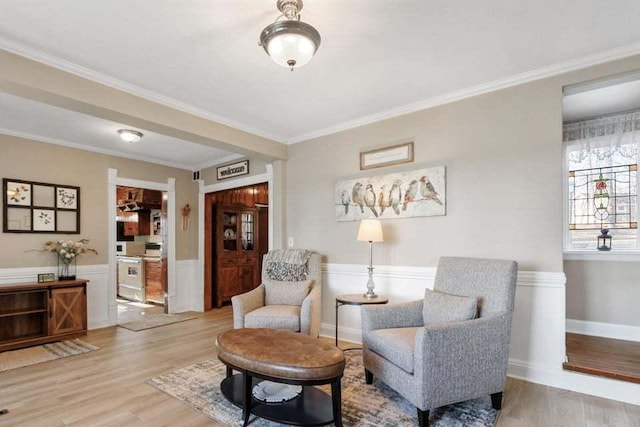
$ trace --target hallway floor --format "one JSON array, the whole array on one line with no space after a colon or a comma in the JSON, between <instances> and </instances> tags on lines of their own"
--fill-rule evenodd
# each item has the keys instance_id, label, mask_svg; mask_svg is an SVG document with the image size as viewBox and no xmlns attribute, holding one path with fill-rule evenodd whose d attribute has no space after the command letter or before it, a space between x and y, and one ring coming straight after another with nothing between
<instances>
[{"instance_id":1,"label":"hallway floor","mask_svg":"<svg viewBox=\"0 0 640 427\"><path fill-rule=\"evenodd\" d=\"M568 362L563 364L564 369L640 384L640 342L622 340L568 333L566 333L566 341Z\"/></svg>"},{"instance_id":2,"label":"hallway floor","mask_svg":"<svg viewBox=\"0 0 640 427\"><path fill-rule=\"evenodd\" d=\"M156 314L160 314L164 313L164 307L162 306L133 301L130 301L119 297L117 298L118 306L118 323L124 323L132 321L141 320L145 315Z\"/></svg>"}]
</instances>

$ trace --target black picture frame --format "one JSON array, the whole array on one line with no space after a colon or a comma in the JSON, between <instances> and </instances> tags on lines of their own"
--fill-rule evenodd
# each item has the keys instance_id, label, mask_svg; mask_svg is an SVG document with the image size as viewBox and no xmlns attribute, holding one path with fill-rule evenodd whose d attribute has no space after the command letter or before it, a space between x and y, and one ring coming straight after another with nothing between
<instances>
[{"instance_id":1,"label":"black picture frame","mask_svg":"<svg viewBox=\"0 0 640 427\"><path fill-rule=\"evenodd\" d=\"M37 233L60 234L80 234L80 187L76 186L47 183L10 178L3 178L3 233Z\"/></svg>"}]
</instances>

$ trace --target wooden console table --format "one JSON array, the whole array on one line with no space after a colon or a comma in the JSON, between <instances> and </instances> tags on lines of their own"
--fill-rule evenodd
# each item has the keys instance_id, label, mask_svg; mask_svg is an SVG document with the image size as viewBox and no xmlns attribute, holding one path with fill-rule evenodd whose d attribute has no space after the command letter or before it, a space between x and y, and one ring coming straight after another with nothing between
<instances>
[{"instance_id":1,"label":"wooden console table","mask_svg":"<svg viewBox=\"0 0 640 427\"><path fill-rule=\"evenodd\" d=\"M81 279L76 280L0 286L0 351L9 350L71 338L86 334L87 328L87 305L86 286L89 280Z\"/></svg>"}]
</instances>

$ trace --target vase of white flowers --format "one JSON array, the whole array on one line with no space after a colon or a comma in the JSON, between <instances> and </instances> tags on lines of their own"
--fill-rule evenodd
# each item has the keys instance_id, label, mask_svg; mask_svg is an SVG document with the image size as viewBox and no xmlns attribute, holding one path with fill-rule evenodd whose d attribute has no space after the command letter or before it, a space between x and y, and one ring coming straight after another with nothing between
<instances>
[{"instance_id":1,"label":"vase of white flowers","mask_svg":"<svg viewBox=\"0 0 640 427\"><path fill-rule=\"evenodd\" d=\"M50 241L45 242L44 249L45 251L58 253L58 280L75 280L76 276L76 260L79 255L90 252L97 254L96 250L86 247L86 244L90 241L87 239L81 239L77 241L68 240Z\"/></svg>"},{"instance_id":2,"label":"vase of white flowers","mask_svg":"<svg viewBox=\"0 0 640 427\"><path fill-rule=\"evenodd\" d=\"M62 256L58 256L58 281L71 280L76 280L76 261L75 257L65 260Z\"/></svg>"}]
</instances>

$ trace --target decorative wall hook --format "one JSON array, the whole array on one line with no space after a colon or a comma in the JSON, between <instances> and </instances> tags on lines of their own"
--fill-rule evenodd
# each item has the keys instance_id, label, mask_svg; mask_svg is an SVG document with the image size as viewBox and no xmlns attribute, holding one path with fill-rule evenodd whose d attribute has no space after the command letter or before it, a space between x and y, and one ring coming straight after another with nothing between
<instances>
[{"instance_id":1,"label":"decorative wall hook","mask_svg":"<svg viewBox=\"0 0 640 427\"><path fill-rule=\"evenodd\" d=\"M191 208L190 208L189 204L186 204L182 209L182 229L186 231L189 229L190 217Z\"/></svg>"}]
</instances>

